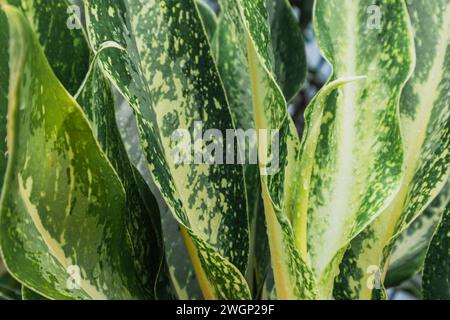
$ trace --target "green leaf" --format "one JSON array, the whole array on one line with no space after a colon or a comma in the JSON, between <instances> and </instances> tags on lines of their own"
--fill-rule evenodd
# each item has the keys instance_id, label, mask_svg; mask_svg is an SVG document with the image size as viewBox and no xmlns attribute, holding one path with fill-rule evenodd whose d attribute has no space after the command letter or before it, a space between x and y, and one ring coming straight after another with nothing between
<instances>
[{"instance_id":1,"label":"green leaf","mask_svg":"<svg viewBox=\"0 0 450 320\"><path fill-rule=\"evenodd\" d=\"M38 0L7 0L9 3L21 8L33 27L44 50L51 67L60 81L64 86L72 95L76 93L89 68L89 56L90 54L88 44L84 39L80 24L78 25L74 19L77 19L75 13L69 15L69 0L56 0L52 1Z\"/></svg>"},{"instance_id":2,"label":"green leaf","mask_svg":"<svg viewBox=\"0 0 450 320\"><path fill-rule=\"evenodd\" d=\"M450 300L450 266L449 262L450 256L450 202L446 209L441 222L433 238L427 253L423 275L423 293L425 299L446 300Z\"/></svg>"},{"instance_id":3,"label":"green leaf","mask_svg":"<svg viewBox=\"0 0 450 320\"><path fill-rule=\"evenodd\" d=\"M162 242L161 224L158 205L150 189L138 171L131 163L121 138L116 122L113 94L109 84L103 76L100 69L95 64L92 73L78 98L78 100L90 122L99 143L118 174L126 191L127 205L126 216L127 224L126 228L131 242L132 252L135 257L134 261L142 282L149 291L149 295L157 298L159 294L166 298L171 297L164 259L164 246ZM157 289L158 281L166 288ZM159 289L163 291L158 293Z\"/></svg>"},{"instance_id":4,"label":"green leaf","mask_svg":"<svg viewBox=\"0 0 450 320\"><path fill-rule=\"evenodd\" d=\"M351 248L346 252L347 263L341 267L340 289L335 293L337 297L348 299L369 299L377 293L368 283L371 274L366 271L375 265L379 270L383 279L393 244L400 233L412 223L434 199L448 180L450 169L450 139L449 85L448 76L450 69L450 52L449 48L450 34L450 3L445 0L431 2L424 0L406 1L414 34L417 61L414 72L403 91L400 103L400 115L402 134L404 145L404 171L402 175L402 185L392 202L360 237L353 242ZM391 11L384 8L384 12Z\"/></svg>"},{"instance_id":5,"label":"green leaf","mask_svg":"<svg viewBox=\"0 0 450 320\"><path fill-rule=\"evenodd\" d=\"M163 239L168 270L166 273L170 276L176 296L179 300L199 300L203 297L191 263L179 225L165 204L159 192L154 185L149 174L146 160L141 148L138 131L133 111L122 97L117 97L118 101L118 108L117 112L118 124L119 129L126 148L131 160L141 173L145 180L151 187L160 208L161 216L161 222L163 234Z\"/></svg>"},{"instance_id":6,"label":"green leaf","mask_svg":"<svg viewBox=\"0 0 450 320\"><path fill-rule=\"evenodd\" d=\"M34 291L22 285L21 290L22 301L23 300L27 300L36 301L43 300L47 300L46 298L40 295Z\"/></svg>"},{"instance_id":7,"label":"green leaf","mask_svg":"<svg viewBox=\"0 0 450 320\"><path fill-rule=\"evenodd\" d=\"M132 249L133 259L144 287L148 289L148 296L153 297L167 298L171 297L168 279L165 273L164 256L159 211L156 201L149 188L132 165L122 142L116 123L113 94L109 84L101 73L96 63L95 57L91 59L91 67L83 74L73 72L73 70L84 70L85 59L89 60L90 51L80 23L78 28L66 28L60 29L59 25L66 23L69 4L67 0L56 0L45 6L45 10L35 2L23 0L21 7L39 35L39 41L44 48L52 48L45 51L51 65L56 69L60 79L72 81L78 87L72 91L77 93L77 99L89 120L97 139L119 176L126 191L127 203L126 226ZM66 40L64 49L57 51L53 50L61 45L61 37Z\"/></svg>"},{"instance_id":8,"label":"green leaf","mask_svg":"<svg viewBox=\"0 0 450 320\"><path fill-rule=\"evenodd\" d=\"M35 36L25 17L15 8L2 4L0 18L2 29L7 28L13 36L9 42L9 56L10 76L8 114L8 166L1 201L0 230L0 246L3 259L9 271L25 285L47 298L60 299L74 298L79 299L131 299L148 298L148 288L144 287L138 275L127 233L127 216L125 191L116 173L97 143L88 122L79 106L62 86L53 73ZM73 279L74 272L78 279L73 287L67 285L67 281Z\"/></svg>"},{"instance_id":9,"label":"green leaf","mask_svg":"<svg viewBox=\"0 0 450 320\"><path fill-rule=\"evenodd\" d=\"M96 52L105 41L114 41L125 50L105 50L99 56L103 71L116 86L134 109L143 147L153 179L170 209L193 243L191 254L197 267L197 273L203 281L207 298L250 298L248 287L242 275L247 269L249 249L248 220L246 205L246 196L242 165L176 164L172 150L177 147L171 136L178 129L185 129L193 138L196 131L195 122L202 121L204 129L217 129L224 131L234 127L220 80L216 72L209 45L194 1L160 1L156 3L135 0L123 1L105 1L100 5L93 1L85 1L89 36Z\"/></svg>"},{"instance_id":10,"label":"green leaf","mask_svg":"<svg viewBox=\"0 0 450 320\"><path fill-rule=\"evenodd\" d=\"M308 257L317 279L320 297L327 299L331 298L334 279L339 274L339 266L346 248L351 240L367 227L390 201L400 185L401 179L403 155L397 108L401 90L410 75L414 60L408 15L404 2L389 0L377 2L384 9L378 30L368 28L369 15L366 11L373 1L325 1L319 0L315 2L314 25L319 45L324 55L333 67L333 73L329 81L355 76L365 76L365 81L355 81L339 88L325 99L319 122L314 119L314 102L306 113L305 120L307 124L304 135L300 175L303 186L300 190L298 199L300 207L295 220L297 243L307 242Z\"/></svg>"},{"instance_id":11,"label":"green leaf","mask_svg":"<svg viewBox=\"0 0 450 320\"><path fill-rule=\"evenodd\" d=\"M0 46L0 118L0 188L2 187L7 165L7 155L6 132L7 123L8 103L9 74L9 53L7 44ZM0 21L3 27L0 31L0 43L4 44L9 42L9 28L6 22L5 16L0 15Z\"/></svg>"},{"instance_id":12,"label":"green leaf","mask_svg":"<svg viewBox=\"0 0 450 320\"><path fill-rule=\"evenodd\" d=\"M385 287L391 287L398 286L403 282L410 278L422 269L428 247L450 199L450 186L448 183L446 186L421 215L405 230L401 234L394 244L385 281Z\"/></svg>"},{"instance_id":13,"label":"green leaf","mask_svg":"<svg viewBox=\"0 0 450 320\"><path fill-rule=\"evenodd\" d=\"M217 28L217 17L215 13L205 2L201 0L197 0L196 2L199 13L201 18L209 40L213 38Z\"/></svg>"},{"instance_id":14,"label":"green leaf","mask_svg":"<svg viewBox=\"0 0 450 320\"><path fill-rule=\"evenodd\" d=\"M201 289L189 256L183 236L182 232L177 222L170 211L168 210L162 214L162 219L164 238L166 249L166 257L170 275L178 300L200 300L203 298Z\"/></svg>"},{"instance_id":15,"label":"green leaf","mask_svg":"<svg viewBox=\"0 0 450 320\"><path fill-rule=\"evenodd\" d=\"M277 83L280 87L288 103L296 97L306 78L307 72L306 54L303 36L292 8L287 0L266 1L270 27L271 43L274 63L273 66L273 72Z\"/></svg>"},{"instance_id":16,"label":"green leaf","mask_svg":"<svg viewBox=\"0 0 450 320\"><path fill-rule=\"evenodd\" d=\"M249 164L249 150L256 145L256 135L252 135L250 130L255 128L253 117L252 101L249 75L247 69L246 57L236 48L238 39L234 34L229 23L221 16L218 24L217 31L213 40L218 68L225 90L229 104L232 118L238 129L239 139L245 151L241 153L241 159L245 159L244 169L247 193L247 206L249 211L250 231L250 260L251 266L248 270L246 276L255 298L262 288L268 270L269 260L267 233L265 228L264 209L262 199L258 163Z\"/></svg>"},{"instance_id":17,"label":"green leaf","mask_svg":"<svg viewBox=\"0 0 450 320\"><path fill-rule=\"evenodd\" d=\"M301 85L306 67L302 55L304 51L301 33L286 1L278 1L269 5L264 1L220 1L222 15L219 27L220 43L228 43L221 49L219 44L219 65L232 107L243 128L254 127L259 130L267 130L269 142L273 133L279 133L279 153L272 155L266 143L259 142L259 159L261 174L261 181L269 240L278 298L282 299L303 298L315 298L314 280L299 251L295 246L294 234L289 219L295 197L291 190L295 190L296 166L300 145L295 127L287 112L286 98L290 99ZM292 42L297 49L290 52L292 59L286 58L289 52L284 51ZM279 21L280 17L284 18L285 26ZM298 77L291 77L292 72L297 72ZM246 92L249 83L251 93ZM281 41L272 41L272 37L279 39ZM277 80L282 84L283 88L278 85ZM292 196L285 199L283 195Z\"/></svg>"},{"instance_id":18,"label":"green leaf","mask_svg":"<svg viewBox=\"0 0 450 320\"><path fill-rule=\"evenodd\" d=\"M0 260L0 301L3 300L19 300L20 298L20 283L17 282L7 271L1 259Z\"/></svg>"}]
</instances>

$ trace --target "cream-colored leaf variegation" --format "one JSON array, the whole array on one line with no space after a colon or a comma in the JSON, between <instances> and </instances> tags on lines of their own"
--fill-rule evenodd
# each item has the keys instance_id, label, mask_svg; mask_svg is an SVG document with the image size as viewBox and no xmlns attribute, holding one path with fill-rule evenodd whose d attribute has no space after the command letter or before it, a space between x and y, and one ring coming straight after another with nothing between
<instances>
[{"instance_id":1,"label":"cream-colored leaf variegation","mask_svg":"<svg viewBox=\"0 0 450 320\"><path fill-rule=\"evenodd\" d=\"M232 1L220 1L221 11L217 29L213 42L220 74L225 87L232 114L238 127L244 131L251 129L271 129L271 127L262 127L258 120L264 116L261 112L261 106L256 106L263 93L257 87L256 81L260 75L256 75L258 60L256 56L250 57L251 49L248 45L248 33L244 23L239 17L239 10ZM276 92L279 106L276 110L281 117L286 116L286 124L291 125L286 112L286 100L291 100L302 85L306 75L306 66L304 42L298 22L288 1L281 0L267 2L262 13L267 15L266 27L270 29L270 39L268 47L272 67L269 75L266 71L262 71L263 79L268 80L274 85L271 92ZM257 293L261 291L267 267L269 263L267 235L264 219L264 206L261 196L261 192L248 192L248 199L252 226L251 233L254 246L254 283ZM245 166L245 170L248 190L260 190L261 180L257 163ZM258 133L246 140L246 146L252 148L257 144ZM294 144L299 145L295 128L291 127L289 133ZM255 10L255 14L261 14L254 7L249 10ZM279 296L283 297L283 291L279 289ZM282 149L283 154L287 151Z\"/></svg>"},{"instance_id":2,"label":"cream-colored leaf variegation","mask_svg":"<svg viewBox=\"0 0 450 320\"><path fill-rule=\"evenodd\" d=\"M0 19L1 29L6 31L7 54L1 57L9 62L8 104L1 107L8 110L7 132L8 162L1 198L0 225L0 252L5 265L10 273L28 287L48 298L55 299L146 299L151 297L153 290L146 287L139 277L139 267L134 263L135 259L127 228L126 192L120 179L96 140L88 121L81 108L62 86L51 69L30 23L19 10L1 2ZM71 287L67 283L69 273L77 274L75 284ZM2 77L2 91L4 82Z\"/></svg>"},{"instance_id":3,"label":"cream-colored leaf variegation","mask_svg":"<svg viewBox=\"0 0 450 320\"><path fill-rule=\"evenodd\" d=\"M380 290L374 290L368 279L372 275L366 270L375 266L384 277L392 247L397 236L411 224L438 194L448 180L450 169L450 107L450 82L449 78L450 66L450 2L446 0L433 1L419 0L406 1L413 30L417 60L413 75L403 91L400 103L400 118L404 152L404 170L399 191L393 200L368 229L353 241L346 254L346 263L341 266L341 273L335 294L337 298L368 299L378 297Z\"/></svg>"},{"instance_id":4,"label":"cream-colored leaf variegation","mask_svg":"<svg viewBox=\"0 0 450 320\"><path fill-rule=\"evenodd\" d=\"M406 6L402 1L388 0L378 2L384 16L375 29L368 24L370 13L367 8L372 5L372 1L317 0L314 9L314 25L320 48L334 69L330 80L357 75L366 77L365 81L357 81L337 89L326 101L320 125L320 134L308 127L304 139L301 170L306 170L303 179L304 188L308 191L301 191L299 199L301 209L296 216L295 227L298 242L307 242L308 258L317 280L320 298L331 298L334 280L338 273L345 249L351 240L367 227L391 201L400 186L402 173L403 149L398 116L398 104L401 91L410 75L413 67L414 55L411 30ZM318 135L315 151L308 151L309 134ZM312 111L306 113L306 121L311 125L309 118Z\"/></svg>"},{"instance_id":5,"label":"cream-colored leaf variegation","mask_svg":"<svg viewBox=\"0 0 450 320\"><path fill-rule=\"evenodd\" d=\"M188 163L177 163L173 153L178 144L173 138L173 134L182 129L188 132L196 150L202 152L210 141L199 144L196 132L201 131L202 137L207 129L220 130L225 136L225 131L234 127L225 93L214 62L211 49L194 0L180 1L108 0L101 3L97 1L85 1L88 34L95 51L99 50L101 44L107 41L114 41L126 50L105 50L98 57L105 75L112 81L133 109L136 116L141 142L153 180L161 192L163 198L186 234L186 240L206 298L247 299L251 297L248 286L243 276L246 272L249 258L249 239L246 192L242 165L227 165L194 161L192 147ZM199 128L195 122L202 122L203 129Z\"/></svg>"}]
</instances>

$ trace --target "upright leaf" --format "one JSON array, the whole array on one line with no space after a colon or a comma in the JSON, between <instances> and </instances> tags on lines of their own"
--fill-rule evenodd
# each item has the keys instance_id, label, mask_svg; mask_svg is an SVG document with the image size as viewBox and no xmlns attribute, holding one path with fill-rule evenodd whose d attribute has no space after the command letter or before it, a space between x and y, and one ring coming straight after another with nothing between
<instances>
[{"instance_id":1,"label":"upright leaf","mask_svg":"<svg viewBox=\"0 0 450 320\"><path fill-rule=\"evenodd\" d=\"M21 291L22 300L29 300L33 301L44 300L48 300L34 291L30 289L25 286L22 286Z\"/></svg>"},{"instance_id":2,"label":"upright leaf","mask_svg":"<svg viewBox=\"0 0 450 320\"><path fill-rule=\"evenodd\" d=\"M450 233L450 204L446 207L446 211L429 247L425 262L425 266L423 274L423 288L424 298L427 299L450 300Z\"/></svg>"},{"instance_id":3,"label":"upright leaf","mask_svg":"<svg viewBox=\"0 0 450 320\"><path fill-rule=\"evenodd\" d=\"M403 282L422 270L425 258L429 245L450 200L450 186L448 183L446 186L427 208L407 229L403 231L395 242L390 259L385 281L385 287L391 287L398 286Z\"/></svg>"},{"instance_id":4,"label":"upright leaf","mask_svg":"<svg viewBox=\"0 0 450 320\"><path fill-rule=\"evenodd\" d=\"M149 173L146 159L142 151L137 127L134 114L127 102L121 97L116 95L118 109L116 113L118 118L117 124L126 148L132 162L141 173L146 182L150 185L160 208L161 218L161 224L166 260L168 269L165 274L171 279L172 287L177 298L183 300L198 300L202 298L202 294L192 266L188 252L187 252L183 237L178 224L154 185Z\"/></svg>"},{"instance_id":5,"label":"upright leaf","mask_svg":"<svg viewBox=\"0 0 450 320\"><path fill-rule=\"evenodd\" d=\"M89 47L77 16L69 16L69 2L65 0L55 0L43 6L40 2L25 0L16 0L39 36L39 41L44 48L47 57L57 76L71 93L79 93L78 101L89 120L97 139L120 178L126 190L127 203L126 226L135 263L143 284L147 288L149 297L170 297L168 286L168 280L164 274L164 255L158 206L148 186L142 181L142 177L132 166L122 142L117 126L115 116L113 94L109 84L102 75L95 61L91 61L91 67L88 71L85 67L91 59ZM154 291L157 280L159 288ZM69 20L73 25L68 25Z\"/></svg>"},{"instance_id":6,"label":"upright leaf","mask_svg":"<svg viewBox=\"0 0 450 320\"><path fill-rule=\"evenodd\" d=\"M301 31L298 26L298 22L295 16L292 8L287 0L275 0L271 1L266 1L270 31L273 60L273 71L275 78L283 93L287 102L291 101L298 93L306 78L307 73L306 54L304 40Z\"/></svg>"},{"instance_id":7,"label":"upright leaf","mask_svg":"<svg viewBox=\"0 0 450 320\"><path fill-rule=\"evenodd\" d=\"M80 95L78 100L91 124L98 141L120 178L126 192L126 227L136 268L143 284L148 290L149 297L160 298L170 298L171 296L164 256L164 246L162 239L161 223L158 205L150 189L137 169L131 164L122 140L116 123L113 94L109 84L104 77L99 68L95 63L93 71Z\"/></svg>"},{"instance_id":8,"label":"upright leaf","mask_svg":"<svg viewBox=\"0 0 450 320\"><path fill-rule=\"evenodd\" d=\"M7 271L0 258L0 301L3 300L19 300L20 298L20 283L17 282Z\"/></svg>"},{"instance_id":9,"label":"upright leaf","mask_svg":"<svg viewBox=\"0 0 450 320\"><path fill-rule=\"evenodd\" d=\"M197 270L198 275L203 275L205 292L208 298L250 298L248 287L242 275L246 272L249 250L248 220L246 205L246 195L242 165L198 164L192 162L179 164L172 153L178 144L173 139L173 133L180 128L189 133L189 140L195 139L196 156L202 155L204 148L216 140L223 141L221 137L211 137L203 145L193 134L202 130L195 122L202 121L204 130L217 129L223 132L234 127L224 92L213 61L209 44L194 1L161 0L154 2L139 0L110 1L100 2L85 1L89 35L96 52L106 40L115 42L125 50L104 50L99 57L103 71L118 88L135 111L142 143L152 176L166 202L180 224L185 229L195 265L200 266ZM192 160L191 142L188 144L188 158Z\"/></svg>"},{"instance_id":10,"label":"upright leaf","mask_svg":"<svg viewBox=\"0 0 450 320\"><path fill-rule=\"evenodd\" d=\"M287 112L286 99L290 99L298 90L305 75L304 46L301 34L289 5L284 1L267 2L263 1L220 1L222 15L218 33L220 37L219 43L225 42L222 51L219 44L219 64L231 104L234 108L236 116L245 128L255 128L259 130L267 130L269 136L266 141L279 143L279 150L272 150L266 143L259 141L259 161L262 172L261 181L272 260L278 298L315 298L314 280L311 273L295 244L294 234L289 220L295 200L292 190L298 187L294 182L300 145L295 127ZM271 134L280 137L271 141ZM246 92L248 84L249 82L251 93ZM291 51L287 50L290 43L293 47Z\"/></svg>"},{"instance_id":11,"label":"upright leaf","mask_svg":"<svg viewBox=\"0 0 450 320\"><path fill-rule=\"evenodd\" d=\"M449 100L450 83L448 75L450 71L450 2L446 0L433 1L419 0L406 1L413 29L417 59L414 73L403 91L400 104L401 127L404 144L404 169L401 187L392 202L361 236L353 242L351 248L346 252L347 263L341 267L340 287L335 293L337 297L358 299L369 299L377 294L372 285L367 285L372 274L366 270L377 268L379 273L384 275L394 241L433 200L448 180L450 171L450 117ZM384 9L383 13L388 14L389 10Z\"/></svg>"},{"instance_id":12,"label":"upright leaf","mask_svg":"<svg viewBox=\"0 0 450 320\"><path fill-rule=\"evenodd\" d=\"M206 32L209 40L213 38L217 28L217 17L214 11L202 0L196 0L197 7L204 26Z\"/></svg>"},{"instance_id":13,"label":"upright leaf","mask_svg":"<svg viewBox=\"0 0 450 320\"><path fill-rule=\"evenodd\" d=\"M51 1L39 0L7 0L7 2L21 9L29 20L43 48L50 65L58 78L64 86L72 95L76 93L89 68L89 48L87 42L84 40L80 24L75 20L81 18L76 16L76 12L69 10L69 0L55 0Z\"/></svg>"}]
</instances>

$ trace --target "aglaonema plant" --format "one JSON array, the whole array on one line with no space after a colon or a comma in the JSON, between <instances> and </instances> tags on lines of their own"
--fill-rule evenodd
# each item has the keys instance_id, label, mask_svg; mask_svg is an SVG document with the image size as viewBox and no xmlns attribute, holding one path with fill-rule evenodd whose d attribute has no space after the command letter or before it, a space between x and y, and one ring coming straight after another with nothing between
<instances>
[{"instance_id":1,"label":"aglaonema plant","mask_svg":"<svg viewBox=\"0 0 450 320\"><path fill-rule=\"evenodd\" d=\"M1 160L0 251L6 271L21 284L23 299L155 299L194 298L198 289L205 299L257 299L275 296L279 299L387 299L386 286L396 285L423 270L423 293L425 298L449 298L448 216L450 159L449 56L450 5L449 1L349 0L315 0L313 14L314 28L320 49L332 68L332 75L305 110L305 127L300 138L287 109L305 82L307 71L305 44L295 15L287 0L220 0L218 14L201 1L83 0L82 8L69 1L1 0L0 5L0 135ZM146 170L138 170L129 153L128 128L119 128L117 117L118 99L112 89L131 107ZM258 161L250 164L240 150L256 148ZM266 279L270 263L273 271L274 293L269 295ZM195 141L173 141L176 132L186 132ZM161 225L162 208L166 206L174 219ZM191 261L176 260L176 250L186 250ZM224 142L227 130L246 133L243 139L236 135ZM174 247L179 228L185 248ZM181 145L186 157L181 163L175 155ZM198 288L187 282L192 273L196 275ZM226 156L219 157L217 145L226 150ZM8 276L9 289L17 290Z\"/></svg>"}]
</instances>

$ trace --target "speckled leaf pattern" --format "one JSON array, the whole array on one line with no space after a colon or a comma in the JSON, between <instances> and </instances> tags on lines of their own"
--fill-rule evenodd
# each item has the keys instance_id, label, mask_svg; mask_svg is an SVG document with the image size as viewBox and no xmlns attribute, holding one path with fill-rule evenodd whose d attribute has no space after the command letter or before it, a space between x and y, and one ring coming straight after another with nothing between
<instances>
[{"instance_id":1,"label":"speckled leaf pattern","mask_svg":"<svg viewBox=\"0 0 450 320\"><path fill-rule=\"evenodd\" d=\"M171 298L163 263L164 258L158 206L148 186L142 181L142 177L132 166L121 141L114 114L114 102L111 89L96 66L92 65L93 69L89 73L85 66L89 61L89 47L82 30L78 28L60 28L65 25L68 18L67 9L70 3L65 0L56 0L44 6L40 3L26 0L22 0L15 4L24 12L38 35L39 41L44 48L50 64L65 87L73 93L78 92L80 86L84 86L78 99L94 131L96 138L117 172L125 188L127 200L126 226L135 263L144 288L147 288L147 296L153 298ZM90 74L87 82L83 82L86 74ZM59 46L62 38L65 42L63 47Z\"/></svg>"},{"instance_id":2,"label":"speckled leaf pattern","mask_svg":"<svg viewBox=\"0 0 450 320\"><path fill-rule=\"evenodd\" d=\"M390 287L399 286L402 282L407 280L415 274L422 270L427 250L430 244L432 238L447 206L450 201L450 184L448 183L439 194L421 215L405 230L401 234L395 242L389 262L388 269L384 283L386 287Z\"/></svg>"},{"instance_id":3,"label":"speckled leaf pattern","mask_svg":"<svg viewBox=\"0 0 450 320\"><path fill-rule=\"evenodd\" d=\"M176 129L187 129L194 139L194 121L202 121L204 131L215 128L223 131L234 128L224 91L215 67L209 44L194 1L123 1L85 1L89 36L96 51L106 41L114 41L125 50L110 49L101 53L99 58L104 72L111 79L134 109L143 147L152 176L163 197L180 224L186 229L195 249L192 256L197 256L203 268L198 272L204 272L211 292L210 298L249 298L250 294L243 276L247 267L249 244L248 219L246 205L246 196L242 165L176 164L172 152L176 144L170 137Z\"/></svg>"},{"instance_id":4,"label":"speckled leaf pattern","mask_svg":"<svg viewBox=\"0 0 450 320\"><path fill-rule=\"evenodd\" d=\"M296 247L292 228L289 218L291 214L295 197L289 197L298 186L295 182L297 176L295 165L298 160L300 145L295 128L287 112L286 98L290 100L292 92L298 90L305 67L304 57L292 59L292 65L283 57L287 34L291 35L291 43L296 43L304 51L302 38L292 16L285 19L292 28L277 29L280 17L292 13L287 2L279 1L275 3L262 1L221 1L223 22L219 25L219 34L223 23L229 30L227 39L230 46L234 46L235 64L224 65L220 67L231 75L235 73L242 77L240 83L251 83L251 95L244 95L240 86L235 86L237 101L252 103L253 109L238 108L240 120L250 118L256 129L268 129L270 135L279 130L279 154L271 155L271 150L265 146L263 142L258 142L263 156L273 162L265 163L260 159L262 189L269 240L278 299L314 298L316 293L312 274L302 258L300 252ZM289 75L280 75L287 70L298 73L299 77L293 82L288 81ZM279 167L269 172L271 165L275 165L276 159L280 160ZM276 43L271 39L284 33L280 41ZM284 11L274 8L274 6L287 6ZM273 21L269 25L266 21ZM278 79L283 86L279 86ZM245 68L239 67L241 63Z\"/></svg>"},{"instance_id":5,"label":"speckled leaf pattern","mask_svg":"<svg viewBox=\"0 0 450 320\"><path fill-rule=\"evenodd\" d=\"M6 135L8 104L9 73L9 53L7 44L0 46L0 119L0 189L3 185L3 180L7 165L7 154ZM9 42L9 28L6 17L2 12L0 15L0 24L5 27L0 29L0 43L4 44Z\"/></svg>"},{"instance_id":6,"label":"speckled leaf pattern","mask_svg":"<svg viewBox=\"0 0 450 320\"><path fill-rule=\"evenodd\" d=\"M450 300L450 220L450 202L447 207L441 222L432 240L426 257L423 275L423 293L425 299Z\"/></svg>"},{"instance_id":7,"label":"speckled leaf pattern","mask_svg":"<svg viewBox=\"0 0 450 320\"><path fill-rule=\"evenodd\" d=\"M0 301L3 300L16 300L20 299L20 289L21 285L9 274L8 273L1 259L0 260Z\"/></svg>"},{"instance_id":8,"label":"speckled leaf pattern","mask_svg":"<svg viewBox=\"0 0 450 320\"><path fill-rule=\"evenodd\" d=\"M290 102L298 93L306 78L307 72L306 54L303 36L292 8L287 0L267 0L266 3L268 14L268 24L270 28L270 32L273 60L273 74L287 101Z\"/></svg>"},{"instance_id":9,"label":"speckled leaf pattern","mask_svg":"<svg viewBox=\"0 0 450 320\"><path fill-rule=\"evenodd\" d=\"M120 178L126 192L126 228L134 257L134 261L143 285L148 289L148 296L155 298L171 298L166 268L164 260L161 225L158 205L152 193L140 174L130 162L116 123L113 94L109 84L103 76L99 68L95 65L93 70L80 95L78 101L89 121L98 141Z\"/></svg>"},{"instance_id":10,"label":"speckled leaf pattern","mask_svg":"<svg viewBox=\"0 0 450 320\"><path fill-rule=\"evenodd\" d=\"M40 43L44 49L47 58L53 70L58 78L64 86L72 95L76 93L87 71L89 67L89 50L87 42L82 38L82 30L76 27L70 28L67 26L67 22L74 18L68 15L69 0L56 0L52 1L40 0L6 0L11 4L19 8L23 11L34 28ZM70 63L66 63L69 58Z\"/></svg>"},{"instance_id":11,"label":"speckled leaf pattern","mask_svg":"<svg viewBox=\"0 0 450 320\"><path fill-rule=\"evenodd\" d=\"M162 222L165 246L166 250L166 257L170 275L177 298L181 300L199 300L203 299L203 295L193 267L189 253L186 249L186 245L180 228L169 209L165 212L162 212Z\"/></svg>"},{"instance_id":12,"label":"speckled leaf pattern","mask_svg":"<svg viewBox=\"0 0 450 320\"><path fill-rule=\"evenodd\" d=\"M197 7L202 21L207 35L209 40L212 41L210 40L214 37L217 27L217 23L218 23L216 14L215 13L203 0L196 0Z\"/></svg>"},{"instance_id":13,"label":"speckled leaf pattern","mask_svg":"<svg viewBox=\"0 0 450 320\"><path fill-rule=\"evenodd\" d=\"M75 0L0 0L0 121L0 299L170 299L177 298L254 299L268 297L263 288L271 259L275 286L269 296L280 299L389 299L387 289L422 271L424 299L450 299L450 224L450 0L314 0L314 27L319 46L333 73L306 109L302 140L286 108L298 93L307 75L304 41L289 0L218 0L218 15L202 0L77 0L84 7L85 29L70 24L81 22L69 8ZM132 128L119 128L114 93L131 111ZM141 160L132 160L128 135L132 135ZM259 163L247 164L252 159L256 150Z\"/></svg>"},{"instance_id":14,"label":"speckled leaf pattern","mask_svg":"<svg viewBox=\"0 0 450 320\"><path fill-rule=\"evenodd\" d=\"M404 143L404 171L402 175L402 185L392 202L361 236L353 242L346 254L346 264L341 266L340 288L335 293L337 297L351 299L370 299L373 291L366 284L370 275L367 271L370 266L376 266L384 276L394 241L398 235L410 225L431 202L437 195L448 179L450 170L450 115L449 102L450 82L448 77L450 70L450 1L442 0L430 2L425 0L411 0L406 2L413 30L417 60L414 72L403 91L400 103L400 115L402 135ZM373 297L377 293L375 289Z\"/></svg>"},{"instance_id":15,"label":"speckled leaf pattern","mask_svg":"<svg viewBox=\"0 0 450 320\"><path fill-rule=\"evenodd\" d=\"M126 200L124 188L116 173L97 143L88 122L81 109L55 77L35 36L25 17L15 8L2 4L2 30L7 27L14 36L9 42L10 80L8 110L8 166L1 200L0 243L2 256L9 271L26 285L46 297L57 299L139 299L148 298L147 290L140 281L132 255L126 228ZM72 287L68 283L74 273L80 276Z\"/></svg>"},{"instance_id":16,"label":"speckled leaf pattern","mask_svg":"<svg viewBox=\"0 0 450 320\"><path fill-rule=\"evenodd\" d=\"M312 175L304 178L305 187L310 190L298 201L303 202L296 226L296 231L307 228L308 255L319 283L321 298L331 298L334 282L343 254L351 239L360 233L391 201L400 186L402 176L403 148L398 117L398 103L401 91L410 75L414 64L414 49L407 10L403 1L385 0L376 2L382 7L383 15L378 29L369 28L368 23L370 16L367 9L374 2L370 0L351 1L347 0L318 0L315 4L314 20L316 33L321 50L334 69L330 80L363 75L365 79L340 87L335 93L329 96L324 107L320 131L315 150L313 154L304 153L301 158L312 160Z\"/></svg>"},{"instance_id":17,"label":"speckled leaf pattern","mask_svg":"<svg viewBox=\"0 0 450 320\"><path fill-rule=\"evenodd\" d=\"M121 97L116 97L117 101L117 109L116 114L118 127L122 137L125 146L132 162L141 173L145 180L151 187L160 208L162 230L166 261L168 270L166 271L172 282L172 287L177 298L183 300L197 300L202 299L202 294L193 269L179 226L154 185L148 171L147 161L142 151L134 114L131 108L125 100Z\"/></svg>"}]
</instances>

